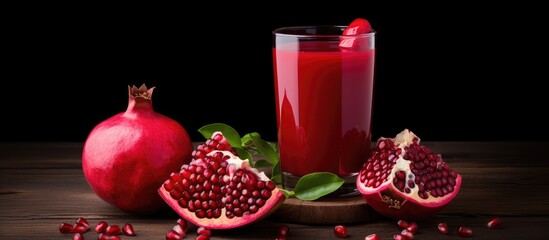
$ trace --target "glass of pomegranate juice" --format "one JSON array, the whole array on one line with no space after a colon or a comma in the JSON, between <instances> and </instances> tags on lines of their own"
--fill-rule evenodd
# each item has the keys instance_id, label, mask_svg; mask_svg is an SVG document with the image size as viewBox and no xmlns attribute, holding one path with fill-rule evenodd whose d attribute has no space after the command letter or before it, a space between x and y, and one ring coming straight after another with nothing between
<instances>
[{"instance_id":1,"label":"glass of pomegranate juice","mask_svg":"<svg viewBox=\"0 0 549 240\"><path fill-rule=\"evenodd\" d=\"M333 195L342 196L351 196L357 194L356 185L356 177L362 165L368 157L371 138L371 122L374 79L375 31L348 36L343 34L346 26L299 26L278 28L273 31L273 59L277 125L283 187L289 190L293 189L300 177L313 172L331 172L344 179L346 183Z\"/></svg>"}]
</instances>

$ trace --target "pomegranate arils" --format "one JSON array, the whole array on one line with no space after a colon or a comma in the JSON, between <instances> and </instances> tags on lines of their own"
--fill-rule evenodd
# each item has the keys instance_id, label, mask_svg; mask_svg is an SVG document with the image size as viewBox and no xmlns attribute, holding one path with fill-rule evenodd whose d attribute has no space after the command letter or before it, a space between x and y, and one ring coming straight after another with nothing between
<instances>
[{"instance_id":1,"label":"pomegranate arils","mask_svg":"<svg viewBox=\"0 0 549 240\"><path fill-rule=\"evenodd\" d=\"M365 240L379 240L379 236L378 238L377 234L371 234L367 236L366 235Z\"/></svg>"},{"instance_id":2,"label":"pomegranate arils","mask_svg":"<svg viewBox=\"0 0 549 240\"><path fill-rule=\"evenodd\" d=\"M395 234L393 237L394 240L407 240L407 239L406 237L399 234Z\"/></svg>"},{"instance_id":3,"label":"pomegranate arils","mask_svg":"<svg viewBox=\"0 0 549 240\"><path fill-rule=\"evenodd\" d=\"M411 222L407 228L404 230L406 230L414 234L416 234L418 230L418 224L415 222Z\"/></svg>"},{"instance_id":4,"label":"pomegranate arils","mask_svg":"<svg viewBox=\"0 0 549 240\"><path fill-rule=\"evenodd\" d=\"M385 140L381 140L377 145L378 149L386 152L379 151L379 152L374 151L371 156L364 168L361 170L360 181L365 183L366 186L371 187L378 187L384 179L380 176L385 176L387 179L387 174L391 174L391 170L396 163L397 158L393 157L394 161L387 161L385 156L392 156L396 153L396 149L392 141ZM402 180L402 188L404 187L403 180L405 179L406 175L404 171L399 171L395 173L396 179L401 178ZM377 171L381 174L376 174ZM385 158L380 158L383 156ZM382 173L386 173L385 175Z\"/></svg>"},{"instance_id":5,"label":"pomegranate arils","mask_svg":"<svg viewBox=\"0 0 549 240\"><path fill-rule=\"evenodd\" d=\"M401 231L400 235L402 235L405 239L409 240L413 239L414 234L411 232L405 229Z\"/></svg>"},{"instance_id":6,"label":"pomegranate arils","mask_svg":"<svg viewBox=\"0 0 549 240\"><path fill-rule=\"evenodd\" d=\"M166 240L180 240L184 237L182 236L175 231L174 230L170 230L166 235Z\"/></svg>"},{"instance_id":7,"label":"pomegranate arils","mask_svg":"<svg viewBox=\"0 0 549 240\"><path fill-rule=\"evenodd\" d=\"M196 239L194 240L209 240L210 238L210 236L206 235L198 235Z\"/></svg>"},{"instance_id":8,"label":"pomegranate arils","mask_svg":"<svg viewBox=\"0 0 549 240\"><path fill-rule=\"evenodd\" d=\"M498 228L499 228L499 227L501 223L502 222L498 219L500 218L493 218L487 223L487 227L491 229Z\"/></svg>"},{"instance_id":9,"label":"pomegranate arils","mask_svg":"<svg viewBox=\"0 0 549 240\"><path fill-rule=\"evenodd\" d=\"M446 223L439 223L437 227L438 227L438 231L443 234L448 234L449 230Z\"/></svg>"},{"instance_id":10,"label":"pomegranate arils","mask_svg":"<svg viewBox=\"0 0 549 240\"><path fill-rule=\"evenodd\" d=\"M459 226L458 232L458 236L463 237L469 237L473 235L472 229L469 229L471 228L461 226L460 228Z\"/></svg>"},{"instance_id":11,"label":"pomegranate arils","mask_svg":"<svg viewBox=\"0 0 549 240\"><path fill-rule=\"evenodd\" d=\"M103 221L99 221L94 229L99 234L97 237L98 240L118 240L122 239L116 235L123 233L128 236L135 236L134 230L132 225L127 223L124 225L124 229L121 229L120 226L116 225L109 226L108 222ZM89 222L83 218L78 218L75 224L71 225L67 223L62 223L59 229L61 233L75 233L72 240L84 240L84 233L90 230L90 226Z\"/></svg>"},{"instance_id":12,"label":"pomegranate arils","mask_svg":"<svg viewBox=\"0 0 549 240\"><path fill-rule=\"evenodd\" d=\"M72 232L75 233L84 233L88 231L89 230L89 226L87 226L79 224L77 224L73 225L73 227Z\"/></svg>"},{"instance_id":13,"label":"pomegranate arils","mask_svg":"<svg viewBox=\"0 0 549 240\"><path fill-rule=\"evenodd\" d=\"M348 235L348 231L347 227L346 227L342 225L337 225L336 227L335 225L334 232L335 236L339 238L346 238Z\"/></svg>"},{"instance_id":14,"label":"pomegranate arils","mask_svg":"<svg viewBox=\"0 0 549 240\"><path fill-rule=\"evenodd\" d=\"M98 236L97 240L121 240L121 238L115 235L109 235L104 233L100 233Z\"/></svg>"},{"instance_id":15,"label":"pomegranate arils","mask_svg":"<svg viewBox=\"0 0 549 240\"><path fill-rule=\"evenodd\" d=\"M403 220L399 220L397 223L397 225L398 225L400 229L406 229L409 225L409 223L408 222Z\"/></svg>"},{"instance_id":16,"label":"pomegranate arils","mask_svg":"<svg viewBox=\"0 0 549 240\"><path fill-rule=\"evenodd\" d=\"M89 228L90 226L89 222L84 218L83 217L79 217L76 221L75 223L81 225L83 225Z\"/></svg>"},{"instance_id":17,"label":"pomegranate arils","mask_svg":"<svg viewBox=\"0 0 549 240\"><path fill-rule=\"evenodd\" d=\"M177 223L185 233L186 232L188 231L188 224L186 220L181 218L180 217L177 221Z\"/></svg>"},{"instance_id":18,"label":"pomegranate arils","mask_svg":"<svg viewBox=\"0 0 549 240\"><path fill-rule=\"evenodd\" d=\"M125 235L129 236L133 236L137 235L135 233L132 225L128 223L127 223L123 226L122 231L124 234Z\"/></svg>"},{"instance_id":19,"label":"pomegranate arils","mask_svg":"<svg viewBox=\"0 0 549 240\"><path fill-rule=\"evenodd\" d=\"M183 237L185 236L185 230L184 232L180 225L176 225L171 229L176 232Z\"/></svg>"},{"instance_id":20,"label":"pomegranate arils","mask_svg":"<svg viewBox=\"0 0 549 240\"><path fill-rule=\"evenodd\" d=\"M209 139L204 143L200 144L194 151L193 149L192 155L193 159L204 159L208 153L212 152L214 150L221 150L232 151L230 152L236 155L237 154L235 150L231 147L229 143L224 136L220 133L216 133Z\"/></svg>"},{"instance_id":21,"label":"pomegranate arils","mask_svg":"<svg viewBox=\"0 0 549 240\"><path fill-rule=\"evenodd\" d=\"M285 240L286 238L287 233L288 235L289 227L285 224L284 224L280 226L277 232L277 237L274 239L279 240Z\"/></svg>"},{"instance_id":22,"label":"pomegranate arils","mask_svg":"<svg viewBox=\"0 0 549 240\"><path fill-rule=\"evenodd\" d=\"M166 234L166 239L171 240L175 240L184 238L186 235L187 230L188 232L188 226L187 221L181 218L177 220L177 224Z\"/></svg>"},{"instance_id":23,"label":"pomegranate arils","mask_svg":"<svg viewBox=\"0 0 549 240\"><path fill-rule=\"evenodd\" d=\"M122 230L120 226L118 225L109 225L106 229L104 233L108 235L118 235L122 233Z\"/></svg>"},{"instance_id":24,"label":"pomegranate arils","mask_svg":"<svg viewBox=\"0 0 549 240\"><path fill-rule=\"evenodd\" d=\"M77 233L73 236L73 240L85 240L85 239L82 233Z\"/></svg>"},{"instance_id":25,"label":"pomegranate arils","mask_svg":"<svg viewBox=\"0 0 549 240\"><path fill-rule=\"evenodd\" d=\"M73 225L66 223L63 222L59 227L59 229L60 233L64 233L62 234L68 233L72 233L73 231Z\"/></svg>"},{"instance_id":26,"label":"pomegranate arils","mask_svg":"<svg viewBox=\"0 0 549 240\"><path fill-rule=\"evenodd\" d=\"M284 225L281 226L278 230L278 235L282 236L286 236L289 230L289 227L288 226L284 224Z\"/></svg>"},{"instance_id":27,"label":"pomegranate arils","mask_svg":"<svg viewBox=\"0 0 549 240\"><path fill-rule=\"evenodd\" d=\"M200 227L197 229L197 233L200 235L204 235L211 236L211 231L208 229L204 227Z\"/></svg>"},{"instance_id":28,"label":"pomegranate arils","mask_svg":"<svg viewBox=\"0 0 549 240\"><path fill-rule=\"evenodd\" d=\"M106 229L108 227L108 223L104 221L99 221L97 225L95 226L94 230L98 233L103 233Z\"/></svg>"}]
</instances>

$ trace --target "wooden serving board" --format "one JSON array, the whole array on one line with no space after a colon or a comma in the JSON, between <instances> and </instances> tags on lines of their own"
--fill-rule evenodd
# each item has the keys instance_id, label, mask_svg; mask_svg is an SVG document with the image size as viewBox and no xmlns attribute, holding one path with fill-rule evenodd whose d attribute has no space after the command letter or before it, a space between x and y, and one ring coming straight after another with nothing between
<instances>
[{"instance_id":1,"label":"wooden serving board","mask_svg":"<svg viewBox=\"0 0 549 240\"><path fill-rule=\"evenodd\" d=\"M282 206L273 213L272 218L285 222L318 225L359 223L371 221L380 217L372 210L361 196L354 196L343 198L339 197L327 198L323 198L313 201L305 201L294 198L286 199Z\"/></svg>"}]
</instances>

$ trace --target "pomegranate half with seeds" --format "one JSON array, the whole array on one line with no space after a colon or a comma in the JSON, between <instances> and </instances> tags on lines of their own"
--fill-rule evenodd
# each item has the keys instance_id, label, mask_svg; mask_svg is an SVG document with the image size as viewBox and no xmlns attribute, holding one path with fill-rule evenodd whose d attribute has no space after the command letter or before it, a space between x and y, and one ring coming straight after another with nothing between
<instances>
[{"instance_id":1,"label":"pomegranate half with seeds","mask_svg":"<svg viewBox=\"0 0 549 240\"><path fill-rule=\"evenodd\" d=\"M393 219L416 220L427 218L442 210L457 195L461 185L462 176L449 167L443 160L440 154L432 153L430 149L420 144L420 139L411 131L406 129L393 138L380 138L361 170L357 179L357 187L368 204L380 214Z\"/></svg>"},{"instance_id":2,"label":"pomegranate half with seeds","mask_svg":"<svg viewBox=\"0 0 549 240\"><path fill-rule=\"evenodd\" d=\"M216 132L204 143L199 145L192 153L193 159L189 164L184 164L179 172L172 173L170 176L158 190L161 196L181 217L194 224L209 229L227 229L239 227L252 223L269 215L283 203L285 196L276 185L265 174L250 166L249 161L240 159L221 132Z\"/></svg>"}]
</instances>

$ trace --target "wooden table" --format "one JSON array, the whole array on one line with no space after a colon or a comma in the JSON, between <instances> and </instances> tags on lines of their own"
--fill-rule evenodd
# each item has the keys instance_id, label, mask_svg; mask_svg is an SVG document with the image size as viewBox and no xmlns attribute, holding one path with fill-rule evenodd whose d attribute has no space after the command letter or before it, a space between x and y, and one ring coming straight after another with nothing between
<instances>
[{"instance_id":1,"label":"wooden table","mask_svg":"<svg viewBox=\"0 0 549 240\"><path fill-rule=\"evenodd\" d=\"M448 164L463 175L463 184L460 192L451 204L436 216L419 223L420 231L414 239L461 239L455 234L458 226L468 226L474 230L474 239L549 239L549 159L548 154L549 142L423 142L434 151L441 153ZM132 223L138 235L134 237L123 237L123 239L165 239L165 233L174 226L178 216L171 213L146 217L134 216L120 211L99 199L92 191L85 181L81 167L81 159L82 143L5 143L0 143L0 239L73 239L71 234L64 235L58 232L58 227L62 221L72 223L79 217L86 217L93 226L101 219L114 224ZM240 229L221 231L213 231L212 239L275 239L275 230L284 223L270 217L260 222ZM390 239L398 231L394 220L377 219L378 220L348 225L349 229L349 239L362 239L370 233L377 233L383 239ZM336 239L333 233L333 225L320 225L288 224L291 229L287 239ZM502 222L502 229L486 229L486 222L493 217L499 217ZM436 227L439 222L446 222L452 233L447 236L439 234ZM96 239L97 235L94 231L85 234L86 239ZM194 239L197 235L191 231L185 239Z\"/></svg>"}]
</instances>

